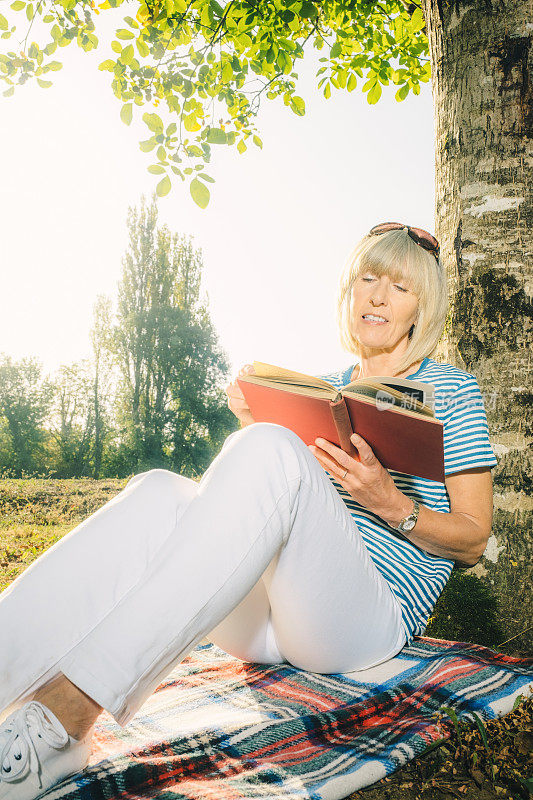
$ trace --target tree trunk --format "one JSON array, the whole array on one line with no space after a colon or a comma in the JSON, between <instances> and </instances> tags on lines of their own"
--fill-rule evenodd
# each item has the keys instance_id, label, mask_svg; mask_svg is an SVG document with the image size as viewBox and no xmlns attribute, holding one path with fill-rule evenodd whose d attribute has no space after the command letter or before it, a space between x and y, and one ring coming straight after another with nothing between
<instances>
[{"instance_id":1,"label":"tree trunk","mask_svg":"<svg viewBox=\"0 0 533 800\"><path fill-rule=\"evenodd\" d=\"M473 0L467 4L445 0L422 0L431 50L436 156L436 232L449 278L451 311L442 358L476 375L484 396L492 443L499 462L494 471L494 531L483 558L472 572L493 591L497 599L500 624L506 639L513 637L516 649L532 649L531 567L532 465L527 452L532 438L524 421L531 403L530 376L533 219L532 208L533 39L532 0Z\"/></svg>"}]
</instances>

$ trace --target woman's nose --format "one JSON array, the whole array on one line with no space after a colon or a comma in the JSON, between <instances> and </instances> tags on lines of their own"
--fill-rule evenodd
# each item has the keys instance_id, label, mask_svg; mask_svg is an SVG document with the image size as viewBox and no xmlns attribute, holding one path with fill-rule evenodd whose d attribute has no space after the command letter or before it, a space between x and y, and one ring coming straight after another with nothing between
<instances>
[{"instance_id":1,"label":"woman's nose","mask_svg":"<svg viewBox=\"0 0 533 800\"><path fill-rule=\"evenodd\" d=\"M372 288L374 289L371 295L370 300L373 305L379 305L384 303L386 299L386 294L387 290L385 286L380 282Z\"/></svg>"}]
</instances>

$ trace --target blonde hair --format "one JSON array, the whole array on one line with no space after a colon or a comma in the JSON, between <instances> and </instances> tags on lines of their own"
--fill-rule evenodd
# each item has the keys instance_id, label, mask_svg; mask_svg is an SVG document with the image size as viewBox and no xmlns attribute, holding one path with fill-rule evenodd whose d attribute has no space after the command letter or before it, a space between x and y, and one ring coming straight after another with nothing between
<instances>
[{"instance_id":1,"label":"blonde hair","mask_svg":"<svg viewBox=\"0 0 533 800\"><path fill-rule=\"evenodd\" d=\"M355 355L360 354L360 344L351 333L350 305L352 285L360 273L370 272L378 277L387 276L393 281L403 281L418 298L418 318L411 332L408 347L396 368L398 373L405 371L410 365L434 353L443 332L448 306L446 275L441 263L431 252L425 250L410 237L407 229L390 231L377 235L367 235L357 244L342 270L337 305L337 320L341 344L345 350Z\"/></svg>"}]
</instances>

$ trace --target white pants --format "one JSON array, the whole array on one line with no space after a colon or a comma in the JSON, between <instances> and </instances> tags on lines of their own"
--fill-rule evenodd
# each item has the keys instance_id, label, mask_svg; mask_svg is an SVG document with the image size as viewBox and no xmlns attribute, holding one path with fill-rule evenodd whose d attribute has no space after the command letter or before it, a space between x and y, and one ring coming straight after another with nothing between
<instances>
[{"instance_id":1,"label":"white pants","mask_svg":"<svg viewBox=\"0 0 533 800\"><path fill-rule=\"evenodd\" d=\"M246 661L271 664L286 661L309 672L334 673L362 669L392 658L405 644L399 603L372 562L352 517L315 457L294 432L272 423L257 423L231 434L199 483L166 470L155 469L134 476L120 493L44 553L0 595L0 711L17 704L61 672L105 709L124 727L168 672L205 637L230 654Z\"/></svg>"}]
</instances>

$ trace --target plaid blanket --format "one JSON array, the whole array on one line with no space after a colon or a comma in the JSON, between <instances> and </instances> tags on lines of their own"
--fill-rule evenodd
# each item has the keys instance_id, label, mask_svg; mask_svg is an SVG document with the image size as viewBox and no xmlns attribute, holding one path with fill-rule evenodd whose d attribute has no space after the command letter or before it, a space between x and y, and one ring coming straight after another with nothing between
<instances>
[{"instance_id":1,"label":"plaid blanket","mask_svg":"<svg viewBox=\"0 0 533 800\"><path fill-rule=\"evenodd\" d=\"M92 800L157 797L163 800L220 800L294 798L338 800L386 776L428 748L434 741L449 735L450 725L436 717L441 706L453 707L459 717L478 715L484 720L509 712L519 694L527 695L533 686L532 662L502 655L477 645L420 638L389 662L368 670L334 675L303 672L286 663L273 666L244 663L211 644L200 645L176 667L125 728L120 728L106 712L99 718L91 760L86 770L47 792L46 799Z\"/></svg>"}]
</instances>

